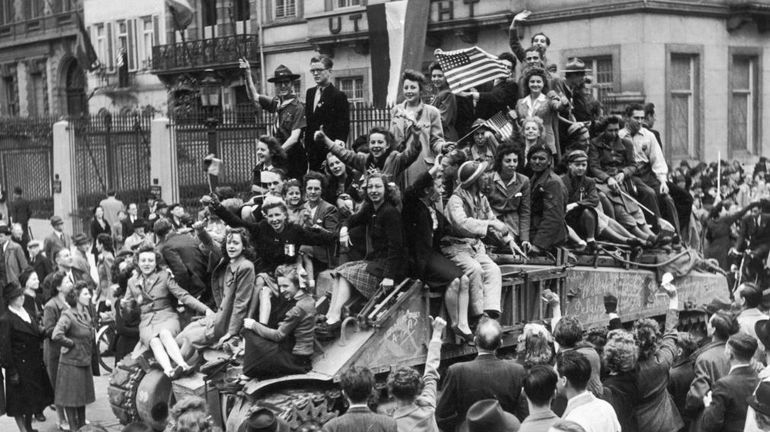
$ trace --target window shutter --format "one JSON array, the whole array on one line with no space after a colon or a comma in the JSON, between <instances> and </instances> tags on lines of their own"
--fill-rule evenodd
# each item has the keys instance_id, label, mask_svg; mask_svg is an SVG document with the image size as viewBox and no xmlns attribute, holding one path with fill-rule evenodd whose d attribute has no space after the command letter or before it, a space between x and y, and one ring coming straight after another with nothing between
<instances>
[{"instance_id":1,"label":"window shutter","mask_svg":"<svg viewBox=\"0 0 770 432\"><path fill-rule=\"evenodd\" d=\"M152 40L153 46L162 44L161 43L161 35L159 27L159 18L157 15L153 15L155 16L152 16L153 24L153 42Z\"/></svg>"},{"instance_id":2,"label":"window shutter","mask_svg":"<svg viewBox=\"0 0 770 432\"><path fill-rule=\"evenodd\" d=\"M104 60L106 65L107 65L108 71L113 72L114 70L113 34L112 29L112 23L108 22L106 24L106 33L107 55L107 59Z\"/></svg>"},{"instance_id":3,"label":"window shutter","mask_svg":"<svg viewBox=\"0 0 770 432\"><path fill-rule=\"evenodd\" d=\"M325 0L325 11L330 11L334 9L334 1L336 0Z\"/></svg>"},{"instance_id":4,"label":"window shutter","mask_svg":"<svg viewBox=\"0 0 770 432\"><path fill-rule=\"evenodd\" d=\"M128 68L131 72L137 69L136 64L136 58L135 19L130 19L126 21L128 36L127 50L128 64Z\"/></svg>"}]
</instances>

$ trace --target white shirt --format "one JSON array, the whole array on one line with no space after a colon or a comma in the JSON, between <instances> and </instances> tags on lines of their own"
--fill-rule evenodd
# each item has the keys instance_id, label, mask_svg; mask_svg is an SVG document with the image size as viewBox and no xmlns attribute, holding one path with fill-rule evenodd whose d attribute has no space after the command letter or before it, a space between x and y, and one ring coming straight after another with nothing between
<instances>
[{"instance_id":1,"label":"white shirt","mask_svg":"<svg viewBox=\"0 0 770 432\"><path fill-rule=\"evenodd\" d=\"M615 412L611 405L607 402L597 398L591 392L585 391L584 392L570 399L562 418L566 420L570 420L579 424L584 428L586 432L620 432L621 428Z\"/></svg>"},{"instance_id":2,"label":"white shirt","mask_svg":"<svg viewBox=\"0 0 770 432\"><path fill-rule=\"evenodd\" d=\"M646 164L650 164L652 172L656 175L661 183L665 183L667 179L668 169L662 150L654 134L642 126L637 134L631 136L627 128L620 129L618 135L621 139L627 138L633 142L634 158L636 162L642 162Z\"/></svg>"}]
</instances>

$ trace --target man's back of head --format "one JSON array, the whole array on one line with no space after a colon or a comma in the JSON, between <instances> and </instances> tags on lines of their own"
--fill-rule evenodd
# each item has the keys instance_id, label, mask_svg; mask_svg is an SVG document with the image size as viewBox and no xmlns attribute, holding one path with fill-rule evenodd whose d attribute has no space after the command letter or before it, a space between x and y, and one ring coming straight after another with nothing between
<instances>
[{"instance_id":1,"label":"man's back of head","mask_svg":"<svg viewBox=\"0 0 770 432\"><path fill-rule=\"evenodd\" d=\"M586 389L591 376L591 367L587 358L581 353L577 351L571 350L560 352L557 356L557 371L562 385L572 389L576 393L581 393Z\"/></svg>"},{"instance_id":2,"label":"man's back of head","mask_svg":"<svg viewBox=\"0 0 770 432\"><path fill-rule=\"evenodd\" d=\"M170 221L165 218L160 218L153 224L153 231L159 239L164 239L171 231L173 227Z\"/></svg>"},{"instance_id":3,"label":"man's back of head","mask_svg":"<svg viewBox=\"0 0 770 432\"><path fill-rule=\"evenodd\" d=\"M555 394L558 380L558 377L552 366L543 365L535 365L528 370L524 381L523 388L525 395L531 404L538 407L546 407L550 406L551 401Z\"/></svg>"},{"instance_id":4,"label":"man's back of head","mask_svg":"<svg viewBox=\"0 0 770 432\"><path fill-rule=\"evenodd\" d=\"M757 340L752 336L742 332L738 332L730 337L727 342L726 350L729 351L731 362L739 364L747 364L751 362L751 360L755 353L758 346Z\"/></svg>"},{"instance_id":5,"label":"man's back of head","mask_svg":"<svg viewBox=\"0 0 770 432\"><path fill-rule=\"evenodd\" d=\"M485 319L480 322L477 328L475 336L475 342L479 351L494 352L501 346L502 340L502 328L497 320L489 319Z\"/></svg>"},{"instance_id":6,"label":"man's back of head","mask_svg":"<svg viewBox=\"0 0 770 432\"><path fill-rule=\"evenodd\" d=\"M343 391L352 404L363 404L367 403L372 394L375 382L374 376L369 368L353 366L343 372L340 378L340 384Z\"/></svg>"}]
</instances>

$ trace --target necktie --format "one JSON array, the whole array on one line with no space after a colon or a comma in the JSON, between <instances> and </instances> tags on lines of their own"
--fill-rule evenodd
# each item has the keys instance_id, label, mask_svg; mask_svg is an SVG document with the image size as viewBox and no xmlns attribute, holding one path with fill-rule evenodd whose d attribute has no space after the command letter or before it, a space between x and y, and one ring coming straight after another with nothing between
<instances>
[{"instance_id":1,"label":"necktie","mask_svg":"<svg viewBox=\"0 0 770 432\"><path fill-rule=\"evenodd\" d=\"M316 90L313 103L313 113L316 110L320 102L321 94L323 90L323 88L321 87L317 87Z\"/></svg>"}]
</instances>

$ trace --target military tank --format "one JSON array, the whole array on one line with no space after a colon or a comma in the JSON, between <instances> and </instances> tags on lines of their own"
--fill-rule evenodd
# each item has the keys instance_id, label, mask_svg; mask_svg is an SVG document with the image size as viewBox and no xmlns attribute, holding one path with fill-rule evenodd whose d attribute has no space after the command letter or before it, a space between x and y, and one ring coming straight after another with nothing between
<instances>
[{"instance_id":1,"label":"military tank","mask_svg":"<svg viewBox=\"0 0 770 432\"><path fill-rule=\"evenodd\" d=\"M366 366L382 377L395 366L424 366L431 329L430 316L442 313L442 297L427 290L419 280L406 279L390 292L379 292L366 303L345 305L348 315L343 324L340 339L325 344L317 343L311 372L266 380L251 380L242 386L231 384L241 374L237 359L223 352L211 351L203 353L208 365L202 373L172 382L146 359L126 358L117 364L110 381L109 396L113 411L122 424L141 419L160 431L165 426L169 408L175 401L189 393L207 398L213 419L222 427L235 431L254 409L267 407L286 420L294 431L315 430L345 410L345 404L337 384L341 372L352 365ZM647 258L648 263L633 263L621 256L612 255L572 258L565 253L554 258L515 263L508 257L498 257L503 275L503 312L500 320L504 330L503 349L513 349L525 322L544 320L548 315L547 306L541 300L543 289L549 289L560 295L563 313L576 316L587 328L607 325L603 301L604 295L611 294L618 298L618 311L623 321L632 321L640 318L665 316L668 298L659 294L660 258ZM723 275L693 270L675 279L683 309L729 295L727 280ZM449 343L442 348L442 362L470 356L476 352L472 346ZM694 308L692 313L684 313L686 324L702 322L703 313Z\"/></svg>"}]
</instances>

